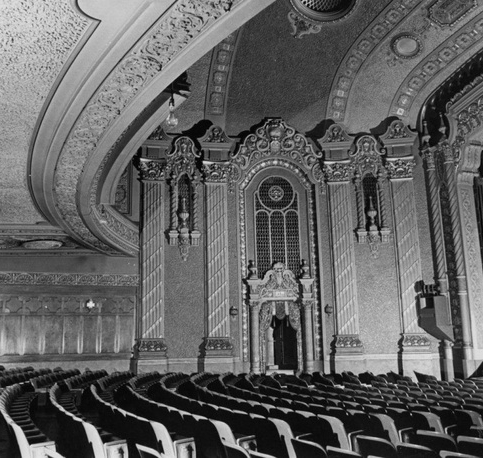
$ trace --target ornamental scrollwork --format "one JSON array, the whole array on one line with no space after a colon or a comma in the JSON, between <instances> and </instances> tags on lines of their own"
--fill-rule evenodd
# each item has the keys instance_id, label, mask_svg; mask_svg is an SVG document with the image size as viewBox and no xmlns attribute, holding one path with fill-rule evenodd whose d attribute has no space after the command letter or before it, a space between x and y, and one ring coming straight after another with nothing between
<instances>
[{"instance_id":1,"label":"ornamental scrollwork","mask_svg":"<svg viewBox=\"0 0 483 458\"><path fill-rule=\"evenodd\" d=\"M364 135L356 141L356 150L349 153L354 167L358 172L361 177L371 172L376 177L382 166L382 157L385 153L385 149L379 149L376 141L372 136Z\"/></svg>"},{"instance_id":2,"label":"ornamental scrollwork","mask_svg":"<svg viewBox=\"0 0 483 458\"><path fill-rule=\"evenodd\" d=\"M285 268L284 264L280 262L276 262L271 270L267 271L262 281L257 287L255 292L260 298L269 297L298 297L299 293L299 287L294 274L291 270Z\"/></svg>"},{"instance_id":3,"label":"ornamental scrollwork","mask_svg":"<svg viewBox=\"0 0 483 458\"><path fill-rule=\"evenodd\" d=\"M288 159L302 166L307 170L311 170L322 156L322 152L316 152L305 136L296 132L295 129L289 126L282 119L269 119L264 125L256 129L255 133L248 135L237 153L232 156L232 161L236 164L243 170L248 169L252 164L265 158L277 156Z\"/></svg>"}]
</instances>

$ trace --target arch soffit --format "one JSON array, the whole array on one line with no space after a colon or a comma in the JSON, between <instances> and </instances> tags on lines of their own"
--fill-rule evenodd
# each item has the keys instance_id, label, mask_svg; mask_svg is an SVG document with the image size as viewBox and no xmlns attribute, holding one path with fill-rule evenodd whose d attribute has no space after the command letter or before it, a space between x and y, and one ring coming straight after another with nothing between
<instances>
[{"instance_id":1,"label":"arch soffit","mask_svg":"<svg viewBox=\"0 0 483 458\"><path fill-rule=\"evenodd\" d=\"M103 163L115 168L126 164L126 157L117 164L113 159L106 160L110 151L119 153L115 143L123 134L128 137L134 135L133 123L140 129L144 123L141 119L144 109L150 111L150 105L174 79L196 61L201 53L215 44L275 0L217 0L212 2L179 0L169 5L139 0L137 7L144 6L142 13L136 11L144 20L142 34L131 32L141 21L118 24L119 28L112 36L128 36L130 40L124 40L122 56L116 42L99 57L96 52L94 60L103 58L103 62L116 62L107 70L94 75L95 62L83 70L73 64L56 91L65 93L74 79L79 87L62 111L53 106L57 93L53 96L38 130L50 128L56 135L41 149L47 152L47 160L38 160L41 156L46 157L39 149L40 145L34 142L31 162L42 166L42 192L38 200L43 212L80 242L99 251L115 255L119 251L131 254L136 247L132 228L127 220L119 215L107 214L92 208L92 195L98 193L102 183L96 181L98 169ZM151 115L166 101L162 100L147 115L151 128L153 123ZM96 40L98 27L86 42L91 48ZM100 233L92 228L106 226L106 221L111 230ZM121 57L113 61L105 58L112 51L111 57ZM158 17L154 24L151 17ZM64 116L56 115L60 110ZM78 71L84 79L79 79ZM42 163L50 165L47 169ZM83 48L76 59L83 53Z\"/></svg>"},{"instance_id":2,"label":"arch soffit","mask_svg":"<svg viewBox=\"0 0 483 458\"><path fill-rule=\"evenodd\" d=\"M458 165L457 169L459 180L472 184L474 176L478 176L478 169L481 164L481 154L483 147L483 78L479 77L475 84L467 86L464 90L453 98L453 101L448 104L447 115L449 122L449 136L448 140L452 148L454 157Z\"/></svg>"},{"instance_id":3,"label":"arch soffit","mask_svg":"<svg viewBox=\"0 0 483 458\"><path fill-rule=\"evenodd\" d=\"M482 46L483 22L483 12L465 23L467 14L483 9L472 0L467 0L458 16L452 16L452 11L441 11L452 20L451 24L438 24L435 18L437 14L434 9L444 9L444 5L435 5L434 0L416 1L395 0L368 26L366 30L346 54L333 80L330 99L327 108L326 117L337 122L348 122L347 111L353 97L357 95L356 79L364 73L370 71L369 64L374 64L370 58L380 54L379 61L384 65L407 64L413 58L415 65L396 91L387 113L381 113L381 118L397 115L407 123L417 120L415 102L433 90L435 85L445 80L461 60L471 58ZM409 58L399 58L392 47L397 37L408 35L418 43L420 51ZM449 37L442 44L421 59L424 49L430 42L423 42L429 29L431 33L443 34ZM383 46L387 47L387 53L380 51Z\"/></svg>"}]
</instances>

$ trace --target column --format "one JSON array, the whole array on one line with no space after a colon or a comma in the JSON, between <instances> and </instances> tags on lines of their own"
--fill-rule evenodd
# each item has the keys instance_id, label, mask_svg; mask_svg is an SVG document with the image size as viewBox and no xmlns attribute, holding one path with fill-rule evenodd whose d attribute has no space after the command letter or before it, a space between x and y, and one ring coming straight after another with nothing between
<instances>
[{"instance_id":1,"label":"column","mask_svg":"<svg viewBox=\"0 0 483 458\"><path fill-rule=\"evenodd\" d=\"M359 338L359 323L353 240L353 229L350 192L350 163L336 163L330 164L326 163L324 167L328 185L329 210L331 233L331 242L333 257L334 291L335 305L335 326L336 332L335 353L363 353L363 345Z\"/></svg>"},{"instance_id":2,"label":"column","mask_svg":"<svg viewBox=\"0 0 483 458\"><path fill-rule=\"evenodd\" d=\"M398 269L398 276L402 330L402 343L401 347L404 373L412 374L413 370L418 370L422 356L411 356L411 354L430 353L430 340L425 331L418 326L419 319L416 286L422 279L419 239L412 172L415 164L412 156L405 158L399 158L395 160L388 160L386 167L388 171L392 197L395 240Z\"/></svg>"},{"instance_id":3,"label":"column","mask_svg":"<svg viewBox=\"0 0 483 458\"><path fill-rule=\"evenodd\" d=\"M142 184L140 258L140 292L139 303L136 315L136 342L134 356L135 370L159 370L166 367L166 356L167 348L164 337L164 233L165 229L164 206L164 163L158 160L152 160L140 159L138 167L141 174Z\"/></svg>"},{"instance_id":4,"label":"column","mask_svg":"<svg viewBox=\"0 0 483 458\"><path fill-rule=\"evenodd\" d=\"M259 328L260 302L255 300L251 300L249 305L250 309L250 371L256 373L260 373L260 343Z\"/></svg>"},{"instance_id":5,"label":"column","mask_svg":"<svg viewBox=\"0 0 483 458\"><path fill-rule=\"evenodd\" d=\"M466 377L470 375L474 369L472 346L470 314L469 308L467 282L464 254L463 241L461 230L460 213L456 182L456 175L453 151L448 142L444 141L438 145L439 153L443 156L445 177L447 183L449 202L449 208L454 247L455 265L455 270L457 282L457 291L461 320L461 335L463 355L463 376Z\"/></svg>"},{"instance_id":6,"label":"column","mask_svg":"<svg viewBox=\"0 0 483 458\"><path fill-rule=\"evenodd\" d=\"M422 156L426 164L426 173L429 196L430 218L433 240L433 254L435 262L435 279L441 295L446 296L446 300L449 301L447 269L445 245L441 212L440 191L439 182L436 170L435 156L435 148L427 146L422 151ZM452 343L446 339L443 343L443 370L446 380L454 380L454 372L452 348Z\"/></svg>"},{"instance_id":7,"label":"column","mask_svg":"<svg viewBox=\"0 0 483 458\"><path fill-rule=\"evenodd\" d=\"M206 248L207 313L206 334L204 349L206 358L232 357L233 345L230 334L229 275L228 248L227 193L226 175L217 172L224 166L217 164L205 165L204 170L205 174L206 214Z\"/></svg>"}]
</instances>

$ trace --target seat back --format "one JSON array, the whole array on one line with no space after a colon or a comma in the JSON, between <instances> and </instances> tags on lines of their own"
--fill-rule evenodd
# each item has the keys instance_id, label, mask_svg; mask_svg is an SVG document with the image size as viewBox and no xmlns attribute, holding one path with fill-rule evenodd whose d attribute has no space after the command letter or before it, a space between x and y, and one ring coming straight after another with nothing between
<instances>
[{"instance_id":1,"label":"seat back","mask_svg":"<svg viewBox=\"0 0 483 458\"><path fill-rule=\"evenodd\" d=\"M458 436L457 439L458 451L462 453L471 454L478 456L483 456L483 439L474 437L464 436Z\"/></svg>"},{"instance_id":2,"label":"seat back","mask_svg":"<svg viewBox=\"0 0 483 458\"><path fill-rule=\"evenodd\" d=\"M450 451L457 451L456 443L452 437L444 433L442 433L431 431L418 430L415 435L414 440L417 444L425 446L439 453L439 452L443 450Z\"/></svg>"},{"instance_id":3,"label":"seat back","mask_svg":"<svg viewBox=\"0 0 483 458\"><path fill-rule=\"evenodd\" d=\"M320 445L316 443L303 440L301 439L293 438L291 439L293 448L297 457L310 458L327 458L327 454L324 448Z\"/></svg>"},{"instance_id":4,"label":"seat back","mask_svg":"<svg viewBox=\"0 0 483 458\"><path fill-rule=\"evenodd\" d=\"M395 447L390 441L377 437L368 436L364 435L357 435L357 443L359 448L359 452L364 456L378 456L386 458L399 458Z\"/></svg>"}]
</instances>

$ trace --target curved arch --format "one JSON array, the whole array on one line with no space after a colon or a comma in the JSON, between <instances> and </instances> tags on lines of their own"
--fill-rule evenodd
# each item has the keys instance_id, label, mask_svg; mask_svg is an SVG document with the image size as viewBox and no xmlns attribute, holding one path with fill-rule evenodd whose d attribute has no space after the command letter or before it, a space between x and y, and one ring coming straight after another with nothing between
<instances>
[{"instance_id":1,"label":"curved arch","mask_svg":"<svg viewBox=\"0 0 483 458\"><path fill-rule=\"evenodd\" d=\"M49 101L33 142L29 168L37 172L31 176L31 187L38 207L47 219L61 227L78 241L91 248L110 254L122 253L135 254L137 241L133 238L134 229L120 214L107 232L99 229L105 224L92 202L100 203L96 196L102 195L105 202L113 192L102 192L105 179L108 189L112 189L114 178L126 163L135 146L141 141L141 132L145 133L155 125L155 119L167 114L166 98L162 91L179 75L197 60L199 56L275 0L214 0L209 2L180 0L171 3L137 0L124 9L116 8L116 15L108 8L96 13L105 15L82 48ZM99 176L98 170L105 167L111 171ZM127 152L121 147L130 145Z\"/></svg>"}]
</instances>

